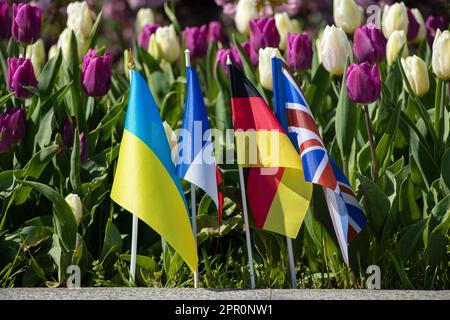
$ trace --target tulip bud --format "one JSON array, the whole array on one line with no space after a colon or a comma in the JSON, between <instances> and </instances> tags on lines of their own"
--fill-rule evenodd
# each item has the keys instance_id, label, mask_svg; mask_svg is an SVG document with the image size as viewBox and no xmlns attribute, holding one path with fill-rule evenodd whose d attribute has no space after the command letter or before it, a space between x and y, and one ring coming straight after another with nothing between
<instances>
[{"instance_id":1,"label":"tulip bud","mask_svg":"<svg viewBox=\"0 0 450 320\"><path fill-rule=\"evenodd\" d=\"M240 33L244 34L248 34L249 30L249 21L258 17L258 13L255 4L252 0L239 0L239 1L236 7L236 12L234 20L237 28Z\"/></svg>"},{"instance_id":2,"label":"tulip bud","mask_svg":"<svg viewBox=\"0 0 450 320\"><path fill-rule=\"evenodd\" d=\"M41 28L41 14L40 9L34 6L28 4L18 3L13 3L13 11L12 30L12 34L15 40L23 44L31 44L35 42L39 37L40 32Z\"/></svg>"},{"instance_id":3,"label":"tulip bud","mask_svg":"<svg viewBox=\"0 0 450 320\"><path fill-rule=\"evenodd\" d=\"M208 25L208 43L215 42L221 42L223 43L227 41L227 37L223 30L222 24L218 21L211 21Z\"/></svg>"},{"instance_id":4,"label":"tulip bud","mask_svg":"<svg viewBox=\"0 0 450 320\"><path fill-rule=\"evenodd\" d=\"M7 120L8 115L5 113L1 113L0 116L0 154L6 152L10 149L12 141L12 133L9 127L8 118Z\"/></svg>"},{"instance_id":5,"label":"tulip bud","mask_svg":"<svg viewBox=\"0 0 450 320\"><path fill-rule=\"evenodd\" d=\"M342 28L346 33L351 34L355 31L355 29L361 25L363 21L364 17L364 12L362 7L358 5L352 0L334 0L333 5L333 9L334 21L336 26Z\"/></svg>"},{"instance_id":6,"label":"tulip bud","mask_svg":"<svg viewBox=\"0 0 450 320\"><path fill-rule=\"evenodd\" d=\"M75 36L77 42L77 46L78 56L80 60L82 56L84 51L85 46L85 42L84 38L81 34L80 31L74 31L66 27L60 35L56 46L62 50L62 56L65 61L68 61L70 57L70 47L71 35L73 31Z\"/></svg>"},{"instance_id":7,"label":"tulip bud","mask_svg":"<svg viewBox=\"0 0 450 320\"><path fill-rule=\"evenodd\" d=\"M94 21L94 14L89 8L88 4L84 1L82 2L71 2L67 7L67 16L68 14L67 23L67 27L71 30L80 32L83 38L88 38L90 34L93 27Z\"/></svg>"},{"instance_id":8,"label":"tulip bud","mask_svg":"<svg viewBox=\"0 0 450 320\"><path fill-rule=\"evenodd\" d=\"M59 49L57 44L53 45L52 45L49 50L48 54L48 58L49 60L58 55Z\"/></svg>"},{"instance_id":9,"label":"tulip bud","mask_svg":"<svg viewBox=\"0 0 450 320\"><path fill-rule=\"evenodd\" d=\"M28 90L23 87L28 86L37 86L37 81L34 72L32 63L30 59L20 58L7 58L8 66L8 86L10 91L14 93L17 98L21 99L25 99L31 97L32 93Z\"/></svg>"},{"instance_id":10,"label":"tulip bud","mask_svg":"<svg viewBox=\"0 0 450 320\"><path fill-rule=\"evenodd\" d=\"M138 12L136 17L135 30L137 34L139 34L144 26L148 24L154 24L155 22L154 15L151 9L149 8L140 8Z\"/></svg>"},{"instance_id":11,"label":"tulip bud","mask_svg":"<svg viewBox=\"0 0 450 320\"><path fill-rule=\"evenodd\" d=\"M265 19L267 18L262 18L258 19L254 19L250 20L249 24L250 28L250 45L256 53L261 48L269 47L276 48L279 46L280 36L276 27L275 19L273 18Z\"/></svg>"},{"instance_id":12,"label":"tulip bud","mask_svg":"<svg viewBox=\"0 0 450 320\"><path fill-rule=\"evenodd\" d=\"M20 108L11 108L6 111L7 116L6 118L9 127L11 131L11 141L13 145L24 139L26 135L26 123L25 110Z\"/></svg>"},{"instance_id":13,"label":"tulip bud","mask_svg":"<svg viewBox=\"0 0 450 320\"><path fill-rule=\"evenodd\" d=\"M88 146L86 134L82 133L79 135L80 145L80 163L82 164L86 162L88 158Z\"/></svg>"},{"instance_id":14,"label":"tulip bud","mask_svg":"<svg viewBox=\"0 0 450 320\"><path fill-rule=\"evenodd\" d=\"M324 34L324 30L321 30L318 35L317 39L315 41L316 49L318 53L317 56L319 64L322 64L322 60L321 55L323 39Z\"/></svg>"},{"instance_id":15,"label":"tulip bud","mask_svg":"<svg viewBox=\"0 0 450 320\"><path fill-rule=\"evenodd\" d=\"M65 200L70 207L74 215L75 220L77 224L77 226L79 225L82 219L83 215L82 205L81 200L78 195L74 194L68 194L70 195L66 196Z\"/></svg>"},{"instance_id":16,"label":"tulip bud","mask_svg":"<svg viewBox=\"0 0 450 320\"><path fill-rule=\"evenodd\" d=\"M266 47L259 49L259 68L258 66L259 74L259 79L261 84L265 89L269 90L273 90L272 75L272 64L271 60L273 56L278 57L282 59L282 56L277 48Z\"/></svg>"},{"instance_id":17,"label":"tulip bud","mask_svg":"<svg viewBox=\"0 0 450 320\"><path fill-rule=\"evenodd\" d=\"M306 33L300 34L292 34L288 33L287 38L287 48L286 52L287 54L287 62L290 67L295 70L300 71L304 71L310 68L312 63L313 52L312 45L311 41Z\"/></svg>"},{"instance_id":18,"label":"tulip bud","mask_svg":"<svg viewBox=\"0 0 450 320\"><path fill-rule=\"evenodd\" d=\"M417 42L419 42L425 39L426 33L425 23L422 15L420 11L416 8L412 9L408 8L407 11L409 24L408 22L408 29L407 38L412 41Z\"/></svg>"},{"instance_id":19,"label":"tulip bud","mask_svg":"<svg viewBox=\"0 0 450 320\"><path fill-rule=\"evenodd\" d=\"M382 27L383 33L386 39L389 39L391 34L395 31L404 31L406 36L408 30L408 16L406 7L403 2L399 3L396 3L391 6L386 5L383 12L382 23Z\"/></svg>"},{"instance_id":20,"label":"tulip bud","mask_svg":"<svg viewBox=\"0 0 450 320\"><path fill-rule=\"evenodd\" d=\"M345 33L341 28L337 28L334 26L327 26L324 31L319 54L321 55L321 61L324 67L330 74L335 75L342 75L344 71L348 58L352 58L352 53L351 46Z\"/></svg>"},{"instance_id":21,"label":"tulip bud","mask_svg":"<svg viewBox=\"0 0 450 320\"><path fill-rule=\"evenodd\" d=\"M346 78L346 85L349 96L354 103L365 104L369 104L379 99L380 95L381 87L381 82L377 64L371 67L369 63L365 62L359 65L353 64L348 68Z\"/></svg>"},{"instance_id":22,"label":"tulip bud","mask_svg":"<svg viewBox=\"0 0 450 320\"><path fill-rule=\"evenodd\" d=\"M69 147L72 146L74 138L74 131L76 127L77 126L75 117L71 116L71 123L68 118L69 117L65 116L62 122L61 127L61 135L65 146Z\"/></svg>"},{"instance_id":23,"label":"tulip bud","mask_svg":"<svg viewBox=\"0 0 450 320\"><path fill-rule=\"evenodd\" d=\"M227 57L229 56L234 66L241 67L242 65L238 50L235 46L231 46L230 49L226 49L222 48L217 51L216 57L216 61L221 67L224 72L227 72L227 63L226 65Z\"/></svg>"},{"instance_id":24,"label":"tulip bud","mask_svg":"<svg viewBox=\"0 0 450 320\"><path fill-rule=\"evenodd\" d=\"M286 12L282 12L284 13L276 13L275 16L275 20L276 26L280 36L280 40L279 47L282 51L286 49L286 41L288 33L294 34L299 33L300 33L300 26L297 20L291 20Z\"/></svg>"},{"instance_id":25,"label":"tulip bud","mask_svg":"<svg viewBox=\"0 0 450 320\"><path fill-rule=\"evenodd\" d=\"M389 65L391 65L399 54L404 58L408 56L409 52L408 46L407 43L406 35L404 31L394 31L389 38L387 43L386 50L387 61ZM400 51L402 48L403 46L403 50L401 54Z\"/></svg>"},{"instance_id":26,"label":"tulip bud","mask_svg":"<svg viewBox=\"0 0 450 320\"><path fill-rule=\"evenodd\" d=\"M258 52L253 49L249 41L246 41L242 43L242 47L246 53L249 58L252 65L254 66L258 65L258 59L259 61Z\"/></svg>"},{"instance_id":27,"label":"tulip bud","mask_svg":"<svg viewBox=\"0 0 450 320\"><path fill-rule=\"evenodd\" d=\"M156 30L155 34L150 37L149 52L154 58L159 60L163 59L170 63L174 62L179 58L180 52L180 45L173 25L161 27Z\"/></svg>"},{"instance_id":28,"label":"tulip bud","mask_svg":"<svg viewBox=\"0 0 450 320\"><path fill-rule=\"evenodd\" d=\"M401 61L404 70L406 74L406 77L413 92L418 96L422 96L426 94L429 90L430 84L427 65L422 59L415 55L405 58L407 59L402 58Z\"/></svg>"},{"instance_id":29,"label":"tulip bud","mask_svg":"<svg viewBox=\"0 0 450 320\"><path fill-rule=\"evenodd\" d=\"M433 43L432 64L433 71L437 77L443 80L450 80L450 31L446 30L447 31L442 32L438 29Z\"/></svg>"},{"instance_id":30,"label":"tulip bud","mask_svg":"<svg viewBox=\"0 0 450 320\"><path fill-rule=\"evenodd\" d=\"M442 30L446 30L446 25L444 17L440 16L429 16L426 21L427 39L427 40L431 47L431 45L432 45L438 29Z\"/></svg>"},{"instance_id":31,"label":"tulip bud","mask_svg":"<svg viewBox=\"0 0 450 320\"><path fill-rule=\"evenodd\" d=\"M37 40L34 44L27 47L26 56L27 58L31 59L35 74L36 77L39 77L40 72L45 63L46 57L45 48L44 43L42 39Z\"/></svg>"},{"instance_id":32,"label":"tulip bud","mask_svg":"<svg viewBox=\"0 0 450 320\"><path fill-rule=\"evenodd\" d=\"M150 36L154 34L159 26L158 24L148 24L144 26L139 34L138 42L141 48L148 50Z\"/></svg>"},{"instance_id":33,"label":"tulip bud","mask_svg":"<svg viewBox=\"0 0 450 320\"><path fill-rule=\"evenodd\" d=\"M192 59L205 57L206 53L208 44L207 40L208 32L206 24L199 27L189 27L185 28L184 32L184 36L186 40L186 48L190 50L191 55Z\"/></svg>"},{"instance_id":34,"label":"tulip bud","mask_svg":"<svg viewBox=\"0 0 450 320\"><path fill-rule=\"evenodd\" d=\"M9 13L9 8L8 3L4 0L0 0L0 39L8 39L10 35L11 27L11 21Z\"/></svg>"},{"instance_id":35,"label":"tulip bud","mask_svg":"<svg viewBox=\"0 0 450 320\"><path fill-rule=\"evenodd\" d=\"M386 40L383 35L380 29L373 26L365 25L364 26L357 28L354 34L354 41L353 50L357 58L362 62L366 61L372 64L378 63L382 61L385 57L386 53Z\"/></svg>"},{"instance_id":36,"label":"tulip bud","mask_svg":"<svg viewBox=\"0 0 450 320\"><path fill-rule=\"evenodd\" d=\"M88 53L83 57L82 70L81 75L83 87L87 95L97 97L106 95L109 90L111 86L111 54L106 52L104 56L97 56L97 49L89 49Z\"/></svg>"}]
</instances>

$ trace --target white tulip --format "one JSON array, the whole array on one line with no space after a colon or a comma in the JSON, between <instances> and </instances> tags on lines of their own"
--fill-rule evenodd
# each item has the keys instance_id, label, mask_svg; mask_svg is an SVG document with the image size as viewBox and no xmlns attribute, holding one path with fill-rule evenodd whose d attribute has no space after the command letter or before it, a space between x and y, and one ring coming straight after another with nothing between
<instances>
[{"instance_id":1,"label":"white tulip","mask_svg":"<svg viewBox=\"0 0 450 320\"><path fill-rule=\"evenodd\" d=\"M395 60L400 53L400 51L403 46L403 51L401 54L402 57L405 58L409 55L409 49L408 49L406 33L403 31L394 31L389 38L387 42L386 49L386 54L388 65L391 65Z\"/></svg>"},{"instance_id":2,"label":"white tulip","mask_svg":"<svg viewBox=\"0 0 450 320\"><path fill-rule=\"evenodd\" d=\"M31 59L34 71L36 78L38 77L41 71L41 70L45 63L46 59L45 45L42 39L37 40L34 44L27 46L26 55L27 58Z\"/></svg>"},{"instance_id":3,"label":"white tulip","mask_svg":"<svg viewBox=\"0 0 450 320\"><path fill-rule=\"evenodd\" d=\"M433 71L437 77L443 80L450 80L450 32L447 30L443 32L439 29L438 29L435 37L433 45L432 64Z\"/></svg>"},{"instance_id":4,"label":"white tulip","mask_svg":"<svg viewBox=\"0 0 450 320\"><path fill-rule=\"evenodd\" d=\"M74 194L70 194L64 199L71 208L74 215L75 221L76 219L77 226L79 225L83 216L82 204L80 199L78 195Z\"/></svg>"},{"instance_id":5,"label":"white tulip","mask_svg":"<svg viewBox=\"0 0 450 320\"><path fill-rule=\"evenodd\" d=\"M63 31L60 35L58 40L57 45L62 51L62 55L64 60L68 61L70 54L70 42L72 29L67 28L63 30ZM81 33L82 32L77 31L73 31L75 35L77 42L78 56L81 60L82 54L83 56L84 48L86 43L84 38Z\"/></svg>"},{"instance_id":6,"label":"white tulip","mask_svg":"<svg viewBox=\"0 0 450 320\"><path fill-rule=\"evenodd\" d=\"M350 43L344 31L340 28L338 28L334 26L327 26L324 31L323 38L321 42L319 54L320 54L320 60L325 68L330 74L335 75L342 75L346 66L347 59L353 57L352 50Z\"/></svg>"},{"instance_id":7,"label":"white tulip","mask_svg":"<svg viewBox=\"0 0 450 320\"><path fill-rule=\"evenodd\" d=\"M361 25L363 21L364 17L364 12L363 8L355 3L354 0L334 0L333 5L333 9L334 21L336 26L342 28L346 33L351 34L355 31L355 29Z\"/></svg>"},{"instance_id":8,"label":"white tulip","mask_svg":"<svg viewBox=\"0 0 450 320\"><path fill-rule=\"evenodd\" d=\"M276 56L282 59L281 52L276 48L267 47L259 49L259 63L258 68L259 72L260 82L264 89L273 90L272 73L272 57Z\"/></svg>"},{"instance_id":9,"label":"white tulip","mask_svg":"<svg viewBox=\"0 0 450 320\"><path fill-rule=\"evenodd\" d=\"M390 36L394 31L404 31L407 35L409 22L407 12L406 5L402 2L400 3L396 3L391 6L387 5L384 8L382 20L382 30L384 35L387 40Z\"/></svg>"},{"instance_id":10,"label":"white tulip","mask_svg":"<svg viewBox=\"0 0 450 320\"><path fill-rule=\"evenodd\" d=\"M249 22L250 20L258 17L258 13L255 4L253 0L239 0L239 1L236 7L236 12L234 20L236 27L240 33L247 34L249 33Z\"/></svg>"},{"instance_id":11,"label":"white tulip","mask_svg":"<svg viewBox=\"0 0 450 320\"><path fill-rule=\"evenodd\" d=\"M180 54L180 44L173 25L163 27L159 27L156 31L150 38L148 51L154 58L159 60L163 59L170 63L172 63L178 59Z\"/></svg>"},{"instance_id":12,"label":"white tulip","mask_svg":"<svg viewBox=\"0 0 450 320\"><path fill-rule=\"evenodd\" d=\"M86 38L89 37L94 24L94 14L89 8L86 2L84 1L82 2L74 2L70 3L67 7L67 13L68 17L67 22L67 27L72 30L80 32L81 35Z\"/></svg>"},{"instance_id":13,"label":"white tulip","mask_svg":"<svg viewBox=\"0 0 450 320\"><path fill-rule=\"evenodd\" d=\"M427 65L422 59L415 55L405 58L407 59L402 58L401 61L404 70L408 81L413 92L418 96L422 96L426 94L429 90L430 84Z\"/></svg>"},{"instance_id":14,"label":"white tulip","mask_svg":"<svg viewBox=\"0 0 450 320\"><path fill-rule=\"evenodd\" d=\"M420 11L416 8L412 9L411 10L411 11L419 24L420 25L418 34L414 40L415 42L419 42L425 39L426 35L426 28L425 24L424 19Z\"/></svg>"},{"instance_id":15,"label":"white tulip","mask_svg":"<svg viewBox=\"0 0 450 320\"><path fill-rule=\"evenodd\" d=\"M147 24L153 24L155 20L154 17L153 11L149 8L141 8L138 12L136 17L135 28L136 34L139 34L144 26Z\"/></svg>"},{"instance_id":16,"label":"white tulip","mask_svg":"<svg viewBox=\"0 0 450 320\"><path fill-rule=\"evenodd\" d=\"M275 20L277 29L280 35L280 40L279 47L282 51L286 49L287 34L290 33L294 34L299 33L300 33L300 26L298 21L293 19L290 19L287 13L283 12L284 13L276 13L275 16Z\"/></svg>"}]
</instances>

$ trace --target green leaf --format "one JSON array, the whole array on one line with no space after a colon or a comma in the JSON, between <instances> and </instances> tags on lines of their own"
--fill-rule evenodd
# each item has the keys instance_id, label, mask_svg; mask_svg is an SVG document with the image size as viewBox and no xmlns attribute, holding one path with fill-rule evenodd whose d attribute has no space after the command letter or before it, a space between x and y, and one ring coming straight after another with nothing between
<instances>
[{"instance_id":1,"label":"green leaf","mask_svg":"<svg viewBox=\"0 0 450 320\"><path fill-rule=\"evenodd\" d=\"M399 217L402 222L403 226L408 226L412 224L417 222L422 216L421 211L416 201L413 182L411 178L407 177L402 183L400 187L399 198L399 213L400 213Z\"/></svg>"},{"instance_id":2,"label":"green leaf","mask_svg":"<svg viewBox=\"0 0 450 320\"><path fill-rule=\"evenodd\" d=\"M103 12L103 10L101 10L97 17L95 22L92 28L89 36L86 43L84 50L84 54L85 54L89 51L88 50L95 47L96 38L98 31Z\"/></svg>"},{"instance_id":3,"label":"green leaf","mask_svg":"<svg viewBox=\"0 0 450 320\"><path fill-rule=\"evenodd\" d=\"M324 101L331 84L330 79L330 75L326 69L320 64L309 85L305 93L305 97L314 115L317 116L320 112L322 104Z\"/></svg>"},{"instance_id":4,"label":"green leaf","mask_svg":"<svg viewBox=\"0 0 450 320\"><path fill-rule=\"evenodd\" d=\"M340 93L339 100L336 111L335 123L336 137L337 142L341 152L341 157L343 161L347 161L349 158L354 138L355 138L357 128L356 124L358 120L358 116L360 112L357 105L352 102L348 95L347 91L346 82L345 80L347 71L345 71L342 78L342 83ZM346 70L350 60L347 60L347 65L345 69Z\"/></svg>"},{"instance_id":5,"label":"green leaf","mask_svg":"<svg viewBox=\"0 0 450 320\"><path fill-rule=\"evenodd\" d=\"M136 255L136 265L152 274L157 271L158 265L157 263L153 258L145 256L140 255ZM121 256L120 254L120 259L130 262L131 260L131 256L127 254L122 254Z\"/></svg>"},{"instance_id":6,"label":"green leaf","mask_svg":"<svg viewBox=\"0 0 450 320\"><path fill-rule=\"evenodd\" d=\"M14 94L12 91L11 93L9 93L0 98L0 106L1 106L7 102Z\"/></svg>"},{"instance_id":7,"label":"green leaf","mask_svg":"<svg viewBox=\"0 0 450 320\"><path fill-rule=\"evenodd\" d=\"M167 16L172 24L174 25L175 30L177 34L180 34L182 30L174 12L173 12L169 6L167 0L164 4L164 11Z\"/></svg>"},{"instance_id":8,"label":"green leaf","mask_svg":"<svg viewBox=\"0 0 450 320\"><path fill-rule=\"evenodd\" d=\"M377 184L368 178L362 175L357 174L358 179L360 182L359 188L359 192L363 195L363 201L365 209L368 219L368 224L373 234L378 238L376 239L381 239L383 227L387 216L390 211L390 202L386 195L382 191Z\"/></svg>"},{"instance_id":9,"label":"green leaf","mask_svg":"<svg viewBox=\"0 0 450 320\"><path fill-rule=\"evenodd\" d=\"M441 168L441 176L443 181L447 187L448 188L450 189L450 148L447 148L447 149L442 159Z\"/></svg>"},{"instance_id":10,"label":"green leaf","mask_svg":"<svg viewBox=\"0 0 450 320\"><path fill-rule=\"evenodd\" d=\"M161 106L161 117L163 121L165 121L173 128L175 127L181 115L181 111L178 107L177 102L177 93L176 91L172 91L167 94L164 99Z\"/></svg>"},{"instance_id":11,"label":"green leaf","mask_svg":"<svg viewBox=\"0 0 450 320\"><path fill-rule=\"evenodd\" d=\"M76 128L74 134L74 139L73 146L71 154L70 163L70 182L72 186L73 190L77 190L79 187L81 183L80 174L80 144L79 133L78 128Z\"/></svg>"},{"instance_id":12,"label":"green leaf","mask_svg":"<svg viewBox=\"0 0 450 320\"><path fill-rule=\"evenodd\" d=\"M50 282L45 283L47 286L54 287L58 286L63 283L66 277L66 269L69 264L69 259L67 254L64 249L64 244L63 246L60 238L57 234L53 234L52 239L53 241L51 249L49 250L49 254L52 258L56 265L58 269L58 283Z\"/></svg>"},{"instance_id":13,"label":"green leaf","mask_svg":"<svg viewBox=\"0 0 450 320\"><path fill-rule=\"evenodd\" d=\"M51 91L54 85L56 77L60 69L62 61L62 57L61 50L58 50L58 55L52 58L46 63L41 72L38 79L38 89L44 96L48 95Z\"/></svg>"},{"instance_id":14,"label":"green leaf","mask_svg":"<svg viewBox=\"0 0 450 320\"><path fill-rule=\"evenodd\" d=\"M427 220L423 219L408 227L400 237L398 244L398 250L400 258L405 264L409 258L413 258L412 254L424 245L420 243L422 235L426 225Z\"/></svg>"},{"instance_id":15,"label":"green leaf","mask_svg":"<svg viewBox=\"0 0 450 320\"><path fill-rule=\"evenodd\" d=\"M102 261L102 265L106 267L111 266L114 262L116 258L116 253L120 253L122 249L122 236L117 228L109 218L106 227L105 232L105 236L103 245L100 257L100 261Z\"/></svg>"},{"instance_id":16,"label":"green leaf","mask_svg":"<svg viewBox=\"0 0 450 320\"><path fill-rule=\"evenodd\" d=\"M20 181L23 185L32 187L32 188L41 193L53 203L54 207L54 221L56 232L61 239L61 241L66 252L72 252L75 248L76 244L76 240L77 226L74 215L70 207L65 200L60 194L50 187L44 184L36 182L24 181Z\"/></svg>"}]
</instances>

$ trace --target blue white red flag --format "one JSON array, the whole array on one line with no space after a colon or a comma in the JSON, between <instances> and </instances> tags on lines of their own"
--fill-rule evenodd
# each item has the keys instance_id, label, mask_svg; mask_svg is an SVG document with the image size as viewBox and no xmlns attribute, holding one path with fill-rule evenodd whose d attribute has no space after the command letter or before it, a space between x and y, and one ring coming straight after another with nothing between
<instances>
[{"instance_id":1,"label":"blue white red flag","mask_svg":"<svg viewBox=\"0 0 450 320\"><path fill-rule=\"evenodd\" d=\"M221 182L221 176L214 155L214 149L211 132L206 109L196 72L189 66L186 67L187 88L185 108L181 133L179 139L176 172L179 177L184 179L197 186L209 195L215 203L218 210L219 222L221 222L223 201L223 196L219 189Z\"/></svg>"},{"instance_id":2,"label":"blue white red flag","mask_svg":"<svg viewBox=\"0 0 450 320\"><path fill-rule=\"evenodd\" d=\"M306 181L322 186L327 204L344 261L348 264L348 245L366 224L366 219L360 206L345 175L336 164L327 151L324 144L312 113L301 90L286 66L281 59L274 57L272 61L274 96L275 113L283 127L289 134L291 141L297 149L301 158Z\"/></svg>"}]
</instances>

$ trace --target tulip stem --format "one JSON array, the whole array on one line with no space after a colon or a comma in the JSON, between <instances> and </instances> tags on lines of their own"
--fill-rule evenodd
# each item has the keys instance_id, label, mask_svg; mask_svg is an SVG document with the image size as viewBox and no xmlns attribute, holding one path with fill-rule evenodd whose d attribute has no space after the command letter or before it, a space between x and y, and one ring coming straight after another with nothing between
<instances>
[{"instance_id":1,"label":"tulip stem","mask_svg":"<svg viewBox=\"0 0 450 320\"><path fill-rule=\"evenodd\" d=\"M378 180L378 166L377 161L375 144L374 144L372 128L370 120L369 110L367 105L364 105L365 117L365 121L368 135L371 153L372 161L372 175L375 182Z\"/></svg>"},{"instance_id":2,"label":"tulip stem","mask_svg":"<svg viewBox=\"0 0 450 320\"><path fill-rule=\"evenodd\" d=\"M436 135L439 142L441 139L441 123L443 118L445 105L445 104L446 82L440 79L438 79L437 87L437 91L435 107L435 123L434 123Z\"/></svg>"}]
</instances>

